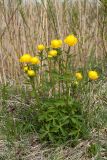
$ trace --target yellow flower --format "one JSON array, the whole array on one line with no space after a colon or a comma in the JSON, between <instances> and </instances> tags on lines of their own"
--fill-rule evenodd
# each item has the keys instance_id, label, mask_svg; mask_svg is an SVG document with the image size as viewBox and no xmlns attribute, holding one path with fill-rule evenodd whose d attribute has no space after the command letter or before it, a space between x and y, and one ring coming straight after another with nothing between
<instances>
[{"instance_id":1,"label":"yellow flower","mask_svg":"<svg viewBox=\"0 0 107 160\"><path fill-rule=\"evenodd\" d=\"M23 70L26 72L28 71L28 66L24 66Z\"/></svg>"},{"instance_id":2,"label":"yellow flower","mask_svg":"<svg viewBox=\"0 0 107 160\"><path fill-rule=\"evenodd\" d=\"M25 55L21 56L19 61L22 62L28 63L32 61L31 60L32 58L30 54L23 54Z\"/></svg>"},{"instance_id":3,"label":"yellow flower","mask_svg":"<svg viewBox=\"0 0 107 160\"><path fill-rule=\"evenodd\" d=\"M48 52L48 57L53 57L57 56L57 51L56 50L52 50Z\"/></svg>"},{"instance_id":4,"label":"yellow flower","mask_svg":"<svg viewBox=\"0 0 107 160\"><path fill-rule=\"evenodd\" d=\"M97 80L99 77L98 73L96 71L92 71L92 70L88 72L88 76L90 80Z\"/></svg>"},{"instance_id":5,"label":"yellow flower","mask_svg":"<svg viewBox=\"0 0 107 160\"><path fill-rule=\"evenodd\" d=\"M39 44L37 47L37 48L39 51L43 51L45 48L46 47L42 44Z\"/></svg>"},{"instance_id":6,"label":"yellow flower","mask_svg":"<svg viewBox=\"0 0 107 160\"><path fill-rule=\"evenodd\" d=\"M36 74L34 70L30 69L30 71L29 69L27 73L29 77L34 77Z\"/></svg>"},{"instance_id":7,"label":"yellow flower","mask_svg":"<svg viewBox=\"0 0 107 160\"><path fill-rule=\"evenodd\" d=\"M40 61L38 57L34 57L31 59L31 63L34 64L40 64Z\"/></svg>"},{"instance_id":8,"label":"yellow flower","mask_svg":"<svg viewBox=\"0 0 107 160\"><path fill-rule=\"evenodd\" d=\"M79 72L78 71L75 75L77 79L78 80L82 80L83 78L82 74Z\"/></svg>"},{"instance_id":9,"label":"yellow flower","mask_svg":"<svg viewBox=\"0 0 107 160\"><path fill-rule=\"evenodd\" d=\"M78 40L74 35L71 35L67 36L64 40L64 42L70 46L73 46L77 44Z\"/></svg>"},{"instance_id":10,"label":"yellow flower","mask_svg":"<svg viewBox=\"0 0 107 160\"><path fill-rule=\"evenodd\" d=\"M62 40L59 40L55 39L51 41L51 47L54 48L60 48L62 45Z\"/></svg>"},{"instance_id":11,"label":"yellow flower","mask_svg":"<svg viewBox=\"0 0 107 160\"><path fill-rule=\"evenodd\" d=\"M48 58L52 58L54 56L48 55Z\"/></svg>"}]
</instances>

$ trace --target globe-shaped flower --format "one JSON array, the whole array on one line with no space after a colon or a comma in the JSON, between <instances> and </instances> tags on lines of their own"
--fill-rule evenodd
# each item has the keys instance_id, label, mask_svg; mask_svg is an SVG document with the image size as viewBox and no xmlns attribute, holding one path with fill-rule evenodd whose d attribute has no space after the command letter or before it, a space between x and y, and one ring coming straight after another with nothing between
<instances>
[{"instance_id":1,"label":"globe-shaped flower","mask_svg":"<svg viewBox=\"0 0 107 160\"><path fill-rule=\"evenodd\" d=\"M37 47L37 48L39 51L43 51L45 48L46 47L42 44L39 44Z\"/></svg>"},{"instance_id":2,"label":"globe-shaped flower","mask_svg":"<svg viewBox=\"0 0 107 160\"><path fill-rule=\"evenodd\" d=\"M28 66L24 66L23 70L25 71L23 72L27 72L28 70Z\"/></svg>"},{"instance_id":3,"label":"globe-shaped flower","mask_svg":"<svg viewBox=\"0 0 107 160\"><path fill-rule=\"evenodd\" d=\"M76 76L77 80L82 80L83 78L82 74L80 72L76 72L78 73L75 73L75 78Z\"/></svg>"},{"instance_id":4,"label":"globe-shaped flower","mask_svg":"<svg viewBox=\"0 0 107 160\"><path fill-rule=\"evenodd\" d=\"M88 72L88 76L90 80L97 80L99 77L98 73L95 71L91 70Z\"/></svg>"},{"instance_id":5,"label":"globe-shaped flower","mask_svg":"<svg viewBox=\"0 0 107 160\"><path fill-rule=\"evenodd\" d=\"M74 35L71 35L67 36L64 40L64 42L70 46L73 46L77 44L78 40Z\"/></svg>"},{"instance_id":6,"label":"globe-shaped flower","mask_svg":"<svg viewBox=\"0 0 107 160\"><path fill-rule=\"evenodd\" d=\"M35 56L36 57L32 57L31 62L33 64L40 64L40 62L39 58Z\"/></svg>"},{"instance_id":7,"label":"globe-shaped flower","mask_svg":"<svg viewBox=\"0 0 107 160\"><path fill-rule=\"evenodd\" d=\"M21 56L19 61L21 62L30 63L32 58L30 54L23 54L25 55Z\"/></svg>"},{"instance_id":8,"label":"globe-shaped flower","mask_svg":"<svg viewBox=\"0 0 107 160\"><path fill-rule=\"evenodd\" d=\"M51 58L49 57L53 57L57 56L57 51L56 50L52 50L48 52L48 57Z\"/></svg>"},{"instance_id":9,"label":"globe-shaped flower","mask_svg":"<svg viewBox=\"0 0 107 160\"><path fill-rule=\"evenodd\" d=\"M59 40L55 39L51 41L51 47L56 49L61 47L62 45L62 40Z\"/></svg>"},{"instance_id":10,"label":"globe-shaped flower","mask_svg":"<svg viewBox=\"0 0 107 160\"><path fill-rule=\"evenodd\" d=\"M29 69L27 73L29 77L34 77L36 74L34 70L30 69L30 71Z\"/></svg>"}]
</instances>

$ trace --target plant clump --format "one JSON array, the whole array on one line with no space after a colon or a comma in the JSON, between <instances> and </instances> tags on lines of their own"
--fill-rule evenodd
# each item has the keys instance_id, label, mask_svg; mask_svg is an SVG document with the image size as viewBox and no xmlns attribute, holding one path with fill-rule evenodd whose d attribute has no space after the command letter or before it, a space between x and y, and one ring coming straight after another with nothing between
<instances>
[{"instance_id":1,"label":"plant clump","mask_svg":"<svg viewBox=\"0 0 107 160\"><path fill-rule=\"evenodd\" d=\"M94 81L99 78L97 71L93 70L87 70L87 74L84 79L83 71L79 70L75 70L71 64L73 59L72 52L72 48L78 43L78 39L73 35L68 35L63 41L59 39L55 39L50 42L50 46L46 46L43 44L38 45L37 48L39 52L38 56L33 57L29 54L25 54L20 58L20 62L25 64L24 71L27 76L28 80L32 87L32 91L34 94L36 103L35 108L36 114L32 116L36 116L36 120L34 126L35 129L39 136L42 141L47 141L53 143L61 143L65 142L70 139L73 141L77 141L80 138L84 138L87 132L87 120L82 105L80 98L80 96L82 93L82 87L87 83L91 83L90 80ZM62 44L65 43L66 48L63 51Z\"/></svg>"}]
</instances>

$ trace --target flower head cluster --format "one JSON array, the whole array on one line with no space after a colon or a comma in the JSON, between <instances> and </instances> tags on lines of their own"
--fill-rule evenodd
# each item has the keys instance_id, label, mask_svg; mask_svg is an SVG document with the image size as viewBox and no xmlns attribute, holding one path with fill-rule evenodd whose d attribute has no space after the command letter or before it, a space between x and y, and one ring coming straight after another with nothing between
<instances>
[{"instance_id":1,"label":"flower head cluster","mask_svg":"<svg viewBox=\"0 0 107 160\"><path fill-rule=\"evenodd\" d=\"M64 40L64 42L70 46L73 46L77 44L78 40L74 35L71 35L67 36Z\"/></svg>"},{"instance_id":2,"label":"flower head cluster","mask_svg":"<svg viewBox=\"0 0 107 160\"><path fill-rule=\"evenodd\" d=\"M55 39L51 41L51 47L55 49L60 48L62 45L62 40L59 40Z\"/></svg>"},{"instance_id":3,"label":"flower head cluster","mask_svg":"<svg viewBox=\"0 0 107 160\"><path fill-rule=\"evenodd\" d=\"M20 62L28 64L23 68L24 72L28 74L28 76L32 77L36 75L35 68L34 70L32 69L36 67L32 67L32 66L41 64L42 66L42 63L40 63L40 59L37 56L33 57L29 54L28 53L23 55L20 58ZM61 55L62 51L62 50L58 48L61 48L62 44L62 40L58 39L53 39L55 40L51 40L51 44L50 47L52 48L46 47L43 45L44 44L39 44L37 47L38 51L42 52L43 54L43 50L45 50L45 47L46 49L46 51L48 55L48 58L53 58L57 56ZM75 36L71 34L72 35L68 35L64 40L64 43L68 45L69 47L73 46L77 44L78 40ZM97 80L99 77L98 73L96 71L92 70L91 70L88 72L88 76L90 80ZM81 72L77 72L75 73L76 83L77 83L83 79L83 74ZM45 56L45 55L42 54L42 58L41 61L42 61ZM38 68L37 66L36 70Z\"/></svg>"},{"instance_id":4,"label":"flower head cluster","mask_svg":"<svg viewBox=\"0 0 107 160\"><path fill-rule=\"evenodd\" d=\"M35 56L36 57L32 57L31 62L33 64L40 64L40 62L39 58Z\"/></svg>"},{"instance_id":5,"label":"flower head cluster","mask_svg":"<svg viewBox=\"0 0 107 160\"><path fill-rule=\"evenodd\" d=\"M77 73L76 71L75 76L77 80L82 80L83 78L82 73L78 72Z\"/></svg>"},{"instance_id":6,"label":"flower head cluster","mask_svg":"<svg viewBox=\"0 0 107 160\"><path fill-rule=\"evenodd\" d=\"M30 54L23 54L25 55L21 56L20 61L21 62L30 63L32 58Z\"/></svg>"},{"instance_id":7,"label":"flower head cluster","mask_svg":"<svg viewBox=\"0 0 107 160\"><path fill-rule=\"evenodd\" d=\"M29 77L34 77L36 74L36 72L32 69L27 66L24 66L23 71L24 69L25 74L26 72Z\"/></svg>"},{"instance_id":8,"label":"flower head cluster","mask_svg":"<svg viewBox=\"0 0 107 160\"><path fill-rule=\"evenodd\" d=\"M88 76L90 80L97 80L99 77L98 73L95 71L91 70L88 72Z\"/></svg>"},{"instance_id":9,"label":"flower head cluster","mask_svg":"<svg viewBox=\"0 0 107 160\"><path fill-rule=\"evenodd\" d=\"M45 48L46 47L42 44L39 44L37 47L37 48L39 51L43 51Z\"/></svg>"},{"instance_id":10,"label":"flower head cluster","mask_svg":"<svg viewBox=\"0 0 107 160\"><path fill-rule=\"evenodd\" d=\"M36 72L32 69L29 67L29 64L33 65L37 65L40 64L40 61L38 57L37 56L33 57L29 54L25 54L21 56L19 61L23 63L27 63L26 67L25 65L23 69L25 73L28 73L26 74L30 77L32 77L36 76Z\"/></svg>"},{"instance_id":11,"label":"flower head cluster","mask_svg":"<svg viewBox=\"0 0 107 160\"><path fill-rule=\"evenodd\" d=\"M58 56L57 55L57 51L55 50L50 50L48 53L48 57L50 58Z\"/></svg>"},{"instance_id":12,"label":"flower head cluster","mask_svg":"<svg viewBox=\"0 0 107 160\"><path fill-rule=\"evenodd\" d=\"M38 57L33 57L29 54L25 54L21 56L19 61L23 63L27 63L36 64L40 64L40 61Z\"/></svg>"},{"instance_id":13,"label":"flower head cluster","mask_svg":"<svg viewBox=\"0 0 107 160\"><path fill-rule=\"evenodd\" d=\"M98 73L96 71L92 70L91 69L88 73L88 76L90 80L97 80L99 77ZM77 72L76 71L75 76L77 80L82 80L83 78L83 76L81 72Z\"/></svg>"},{"instance_id":14,"label":"flower head cluster","mask_svg":"<svg viewBox=\"0 0 107 160\"><path fill-rule=\"evenodd\" d=\"M37 75L36 74L34 70L30 69L27 71L27 73L29 77L33 77Z\"/></svg>"}]
</instances>

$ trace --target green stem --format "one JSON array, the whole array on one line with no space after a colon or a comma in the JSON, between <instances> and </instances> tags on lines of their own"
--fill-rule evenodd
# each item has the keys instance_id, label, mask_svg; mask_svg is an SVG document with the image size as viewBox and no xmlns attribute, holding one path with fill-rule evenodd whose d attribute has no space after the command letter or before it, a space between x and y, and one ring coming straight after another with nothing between
<instances>
[{"instance_id":1,"label":"green stem","mask_svg":"<svg viewBox=\"0 0 107 160\"><path fill-rule=\"evenodd\" d=\"M69 99L69 86L67 81L66 84L66 103L68 107L69 103L69 101L68 103Z\"/></svg>"},{"instance_id":2,"label":"green stem","mask_svg":"<svg viewBox=\"0 0 107 160\"><path fill-rule=\"evenodd\" d=\"M61 83L60 80L58 86L59 84L59 99L61 96ZM59 58L59 75L61 75L61 60Z\"/></svg>"},{"instance_id":3,"label":"green stem","mask_svg":"<svg viewBox=\"0 0 107 160\"><path fill-rule=\"evenodd\" d=\"M65 54L67 54L66 65L66 71L68 68L68 62L69 58L70 48L69 46L67 53Z\"/></svg>"},{"instance_id":4,"label":"green stem","mask_svg":"<svg viewBox=\"0 0 107 160\"><path fill-rule=\"evenodd\" d=\"M69 84L68 83L70 82L66 81L66 99L67 105L68 107L69 94ZM69 58L70 48L69 46L67 53L66 66L66 74L68 72L68 68Z\"/></svg>"},{"instance_id":5,"label":"green stem","mask_svg":"<svg viewBox=\"0 0 107 160\"><path fill-rule=\"evenodd\" d=\"M98 131L97 129L98 133L98 138L97 142L98 146L98 156L99 160L101 157L100 144L100 134L99 125L98 127Z\"/></svg>"},{"instance_id":6,"label":"green stem","mask_svg":"<svg viewBox=\"0 0 107 160\"><path fill-rule=\"evenodd\" d=\"M30 80L32 88L33 91L36 99L37 105L41 106L40 105L40 102L39 97L37 93L37 88L36 90L34 78L30 78Z\"/></svg>"},{"instance_id":7,"label":"green stem","mask_svg":"<svg viewBox=\"0 0 107 160\"><path fill-rule=\"evenodd\" d=\"M41 51L40 54L40 59L41 63L40 61L41 65L41 72L43 68L43 51ZM40 73L40 83L42 86L42 82L43 78L42 80L42 75Z\"/></svg>"},{"instance_id":8,"label":"green stem","mask_svg":"<svg viewBox=\"0 0 107 160\"><path fill-rule=\"evenodd\" d=\"M91 102L91 94L92 88L90 80L89 83L89 101L87 107L87 124L90 129L90 124L91 114L90 110Z\"/></svg>"}]
</instances>

